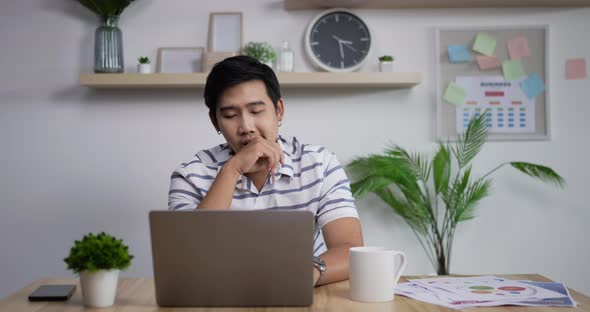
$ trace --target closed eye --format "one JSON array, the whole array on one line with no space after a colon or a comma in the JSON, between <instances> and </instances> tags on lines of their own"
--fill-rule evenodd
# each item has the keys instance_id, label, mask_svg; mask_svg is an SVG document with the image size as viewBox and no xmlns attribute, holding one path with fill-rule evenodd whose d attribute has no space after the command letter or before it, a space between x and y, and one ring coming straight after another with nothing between
<instances>
[{"instance_id":1,"label":"closed eye","mask_svg":"<svg viewBox=\"0 0 590 312\"><path fill-rule=\"evenodd\" d=\"M255 115L258 114L262 113L263 111L264 113L264 110L260 110L258 111L252 111L251 113Z\"/></svg>"},{"instance_id":2,"label":"closed eye","mask_svg":"<svg viewBox=\"0 0 590 312\"><path fill-rule=\"evenodd\" d=\"M223 118L229 119L233 118L237 116L237 114L232 114L234 115L224 115Z\"/></svg>"}]
</instances>

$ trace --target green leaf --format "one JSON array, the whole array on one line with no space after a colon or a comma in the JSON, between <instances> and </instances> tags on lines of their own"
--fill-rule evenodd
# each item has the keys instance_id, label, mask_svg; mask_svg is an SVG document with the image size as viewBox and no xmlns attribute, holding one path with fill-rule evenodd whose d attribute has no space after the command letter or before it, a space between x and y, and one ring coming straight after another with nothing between
<instances>
[{"instance_id":1,"label":"green leaf","mask_svg":"<svg viewBox=\"0 0 590 312\"><path fill-rule=\"evenodd\" d=\"M451 187L448 193L443 193L443 200L445 203L445 207L448 211L451 216L455 215L457 210L463 205L463 195L469 184L469 179L471 172L471 167L469 167L463 172L463 176L459 175L455 178L454 177Z\"/></svg>"},{"instance_id":2,"label":"green leaf","mask_svg":"<svg viewBox=\"0 0 590 312\"><path fill-rule=\"evenodd\" d=\"M364 158L358 158L352 161L346 168L351 181L351 188L355 196L363 196L369 192L374 192L383 188L391 184L409 185L415 188L416 180L415 173L408 162L403 158L399 158L387 156L374 155Z\"/></svg>"},{"instance_id":3,"label":"green leaf","mask_svg":"<svg viewBox=\"0 0 590 312\"><path fill-rule=\"evenodd\" d=\"M87 8L96 14L103 17L110 16L119 16L130 3L136 0L77 0L80 4Z\"/></svg>"},{"instance_id":4,"label":"green leaf","mask_svg":"<svg viewBox=\"0 0 590 312\"><path fill-rule=\"evenodd\" d=\"M391 184L391 180L381 176L371 176L359 181L351 184L351 188L353 196L360 198L371 192L375 192L384 188Z\"/></svg>"},{"instance_id":5,"label":"green leaf","mask_svg":"<svg viewBox=\"0 0 590 312\"><path fill-rule=\"evenodd\" d=\"M243 53L248 56L254 57L262 62L270 62L276 60L276 53L273 47L267 42L248 42L243 49Z\"/></svg>"},{"instance_id":6,"label":"green leaf","mask_svg":"<svg viewBox=\"0 0 590 312\"><path fill-rule=\"evenodd\" d=\"M512 162L509 164L518 170L530 176L538 179L542 181L555 184L560 187L565 187L565 180L557 173L552 169L548 167L541 165L525 162Z\"/></svg>"},{"instance_id":7,"label":"green leaf","mask_svg":"<svg viewBox=\"0 0 590 312\"><path fill-rule=\"evenodd\" d=\"M487 126L486 117L487 109L480 116L471 119L465 132L459 136L456 146L453 150L454 155L456 156L459 167L461 169L467 166L476 156L482 148L487 138Z\"/></svg>"},{"instance_id":8,"label":"green leaf","mask_svg":"<svg viewBox=\"0 0 590 312\"><path fill-rule=\"evenodd\" d=\"M399 215L414 229L418 232L422 233L426 233L426 229L429 222L428 217L415 208L411 203L397 197L391 190L387 188L382 189L374 192L386 203Z\"/></svg>"},{"instance_id":9,"label":"green leaf","mask_svg":"<svg viewBox=\"0 0 590 312\"><path fill-rule=\"evenodd\" d=\"M468 186L466 191L461 201L461 205L457 207L457 208L453 217L454 225L462 221L466 221L474 218L474 210L480 200L486 197L490 194L491 183L491 179L481 178L472 183Z\"/></svg>"},{"instance_id":10,"label":"green leaf","mask_svg":"<svg viewBox=\"0 0 590 312\"><path fill-rule=\"evenodd\" d=\"M386 152L388 156L374 155L364 158L358 158L352 161L346 168L352 181L351 186L354 196L358 198L370 192L372 192L378 195L411 225L416 225L416 229L420 228L420 220L427 216L429 204L424 200L428 198L423 194L418 182L419 178L414 165L411 161L411 157L401 149L391 149ZM399 197L389 189L392 187L396 187L401 194Z\"/></svg>"},{"instance_id":11,"label":"green leaf","mask_svg":"<svg viewBox=\"0 0 590 312\"><path fill-rule=\"evenodd\" d=\"M398 146L394 145L385 150L385 153L393 157L405 159L418 177L421 180L425 183L427 182L430 175L431 167L425 156L418 153L409 154L405 149Z\"/></svg>"},{"instance_id":12,"label":"green leaf","mask_svg":"<svg viewBox=\"0 0 590 312\"><path fill-rule=\"evenodd\" d=\"M434 158L432 167L433 167L434 184L435 188L435 194L439 194L442 192L446 192L448 188L451 172L451 163L450 154L447 148L442 144L440 144L439 149Z\"/></svg>"},{"instance_id":13,"label":"green leaf","mask_svg":"<svg viewBox=\"0 0 590 312\"><path fill-rule=\"evenodd\" d=\"M393 182L408 182L415 181L416 174L411 165L406 159L394 157L377 155L372 155L365 158L357 158L347 166L347 171L352 182L363 180L371 176L381 176L389 179Z\"/></svg>"},{"instance_id":14,"label":"green leaf","mask_svg":"<svg viewBox=\"0 0 590 312\"><path fill-rule=\"evenodd\" d=\"M72 270L76 273L84 271L95 271L105 269L118 269L122 270L130 266L134 256L128 253L128 248L121 240L102 232L97 235L90 233L84 236L82 240L75 241L73 246L71 247L69 256L64 259L68 269Z\"/></svg>"}]
</instances>

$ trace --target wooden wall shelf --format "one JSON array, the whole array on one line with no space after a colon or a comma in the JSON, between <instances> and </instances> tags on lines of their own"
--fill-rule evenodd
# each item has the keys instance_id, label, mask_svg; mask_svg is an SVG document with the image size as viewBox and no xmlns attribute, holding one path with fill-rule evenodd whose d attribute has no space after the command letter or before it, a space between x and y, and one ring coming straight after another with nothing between
<instances>
[{"instance_id":1,"label":"wooden wall shelf","mask_svg":"<svg viewBox=\"0 0 590 312\"><path fill-rule=\"evenodd\" d=\"M415 8L474 8L497 7L586 7L590 6L590 0L487 0L284 0L285 9L290 10L315 9L323 9L339 7L346 8L373 9L392 9Z\"/></svg>"},{"instance_id":2,"label":"wooden wall shelf","mask_svg":"<svg viewBox=\"0 0 590 312\"><path fill-rule=\"evenodd\" d=\"M308 72L304 73L277 73L282 88L387 88L392 89L413 87L421 82L421 73L406 73L394 72L390 73L370 72L338 73L316 72ZM189 74L80 74L80 85L93 88L204 88L206 80L207 73L193 73Z\"/></svg>"}]
</instances>

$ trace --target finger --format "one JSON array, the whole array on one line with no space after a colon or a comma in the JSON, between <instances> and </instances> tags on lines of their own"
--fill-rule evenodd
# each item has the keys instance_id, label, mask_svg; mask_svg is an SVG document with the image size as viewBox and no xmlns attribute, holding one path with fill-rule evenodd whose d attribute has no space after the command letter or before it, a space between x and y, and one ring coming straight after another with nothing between
<instances>
[{"instance_id":1,"label":"finger","mask_svg":"<svg viewBox=\"0 0 590 312\"><path fill-rule=\"evenodd\" d=\"M284 164L284 154L280 145L278 142L272 142L272 148L276 151L277 161L277 166L278 164L278 163L283 164Z\"/></svg>"},{"instance_id":2,"label":"finger","mask_svg":"<svg viewBox=\"0 0 590 312\"><path fill-rule=\"evenodd\" d=\"M277 148L278 153L279 157L279 162L282 164L280 165L284 165L284 154L282 149L280 145L281 144L275 143L275 145Z\"/></svg>"},{"instance_id":3,"label":"finger","mask_svg":"<svg viewBox=\"0 0 590 312\"><path fill-rule=\"evenodd\" d=\"M276 156L272 150L268 150L268 148L265 152L266 157L268 161L267 164L267 169L269 172L274 170L274 169L276 165Z\"/></svg>"},{"instance_id":4,"label":"finger","mask_svg":"<svg viewBox=\"0 0 590 312\"><path fill-rule=\"evenodd\" d=\"M267 151L273 155L271 162L272 164L272 169L276 168L281 161L282 163L282 151L279 146L276 142L272 142L268 140L264 139L263 139L259 142L265 147Z\"/></svg>"}]
</instances>

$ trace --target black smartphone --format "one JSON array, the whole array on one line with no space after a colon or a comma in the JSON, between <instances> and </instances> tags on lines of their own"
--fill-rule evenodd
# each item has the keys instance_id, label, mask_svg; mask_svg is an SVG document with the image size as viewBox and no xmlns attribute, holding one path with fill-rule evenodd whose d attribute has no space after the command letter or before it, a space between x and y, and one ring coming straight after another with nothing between
<instances>
[{"instance_id":1,"label":"black smartphone","mask_svg":"<svg viewBox=\"0 0 590 312\"><path fill-rule=\"evenodd\" d=\"M28 297L29 301L66 301L72 296L76 289L76 285L41 285L32 293Z\"/></svg>"}]
</instances>

